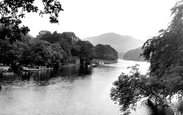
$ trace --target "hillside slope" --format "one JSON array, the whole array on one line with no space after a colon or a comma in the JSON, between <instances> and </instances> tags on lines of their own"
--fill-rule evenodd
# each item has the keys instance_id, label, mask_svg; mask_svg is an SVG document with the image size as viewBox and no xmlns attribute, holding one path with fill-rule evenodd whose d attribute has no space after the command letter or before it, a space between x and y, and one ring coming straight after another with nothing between
<instances>
[{"instance_id":1,"label":"hillside slope","mask_svg":"<svg viewBox=\"0 0 183 115\"><path fill-rule=\"evenodd\" d=\"M144 61L144 57L140 55L144 52L143 51L141 47L134 49L128 51L124 54L123 59L127 60L140 61Z\"/></svg>"},{"instance_id":2,"label":"hillside slope","mask_svg":"<svg viewBox=\"0 0 183 115\"><path fill-rule=\"evenodd\" d=\"M85 38L82 40L87 40L91 42L94 45L101 44L105 44L103 45L107 44L111 46L117 50L119 54L121 52L126 52L132 49L134 49L142 46L144 42L145 41L142 41L130 36L124 36L114 33L106 33L98 36L97 36Z\"/></svg>"}]
</instances>

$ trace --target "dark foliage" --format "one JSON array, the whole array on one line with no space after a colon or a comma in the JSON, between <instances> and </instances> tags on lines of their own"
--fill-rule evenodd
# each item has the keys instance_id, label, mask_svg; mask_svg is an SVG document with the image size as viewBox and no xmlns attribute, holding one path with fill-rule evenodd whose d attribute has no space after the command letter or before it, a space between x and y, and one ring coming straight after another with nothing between
<instances>
[{"instance_id":1,"label":"dark foliage","mask_svg":"<svg viewBox=\"0 0 183 115\"><path fill-rule=\"evenodd\" d=\"M105 45L99 44L95 46L94 49L94 58L97 59L112 60L117 60L118 58L118 52L113 48L109 45Z\"/></svg>"},{"instance_id":2,"label":"dark foliage","mask_svg":"<svg viewBox=\"0 0 183 115\"><path fill-rule=\"evenodd\" d=\"M25 26L20 26L22 22L22 18L24 18L26 13L28 13L33 12L38 13L41 15L49 14L50 16L50 22L53 23L58 23L58 15L60 11L63 11L62 7L59 1L55 0L42 0L43 5L44 7L43 9L39 9L38 6L34 5L34 0L4 0L0 2L0 23L1 28L0 35L0 39L4 40L7 39L12 43L17 40L21 40L22 37L20 36L25 35L29 32L29 28Z\"/></svg>"},{"instance_id":3,"label":"dark foliage","mask_svg":"<svg viewBox=\"0 0 183 115\"><path fill-rule=\"evenodd\" d=\"M86 65L90 64L93 58L93 48L94 46L88 41L78 41L78 45L80 46L79 58L80 57L81 64L88 64Z\"/></svg>"},{"instance_id":4,"label":"dark foliage","mask_svg":"<svg viewBox=\"0 0 183 115\"><path fill-rule=\"evenodd\" d=\"M143 46L143 52L142 54L146 60L150 63L149 74L148 72L146 76L142 75L137 71L134 72L134 68L132 68L132 73L128 75L124 74L120 75L119 79L114 82L114 86L111 91L111 98L116 102L118 102L123 112L128 113L131 107L133 108L137 101L142 98L147 97L151 99L155 100L155 105L159 105L163 106L165 105L169 108L166 108L171 114L170 109L177 113L176 107L171 104L172 96L177 95L180 99L183 94L183 59L182 61L183 54L183 22L182 20L183 16L183 1L181 0L176 3L176 5L171 9L173 18L170 24L167 29L159 31L159 35L153 37L145 42ZM160 113L163 114L163 112Z\"/></svg>"}]
</instances>

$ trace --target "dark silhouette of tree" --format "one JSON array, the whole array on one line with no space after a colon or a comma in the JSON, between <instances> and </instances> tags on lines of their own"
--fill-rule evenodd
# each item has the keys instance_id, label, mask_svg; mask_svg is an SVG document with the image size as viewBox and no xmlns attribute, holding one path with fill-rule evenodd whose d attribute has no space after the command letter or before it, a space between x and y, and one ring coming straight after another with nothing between
<instances>
[{"instance_id":1,"label":"dark silhouette of tree","mask_svg":"<svg viewBox=\"0 0 183 115\"><path fill-rule=\"evenodd\" d=\"M0 1L0 24L1 28L0 35L0 39L5 40L3 39L8 39L11 43L17 40L20 40L23 33L25 35L29 32L29 28L25 26L21 26L22 21L21 21L25 16L26 13L34 12L37 13L42 16L42 15L49 14L50 16L50 22L53 23L58 23L58 16L60 11L63 11L62 7L59 1L55 0L42 0L43 5L43 9L39 9L38 6L34 5L34 1L36 0L2 0L4 1Z\"/></svg>"}]
</instances>

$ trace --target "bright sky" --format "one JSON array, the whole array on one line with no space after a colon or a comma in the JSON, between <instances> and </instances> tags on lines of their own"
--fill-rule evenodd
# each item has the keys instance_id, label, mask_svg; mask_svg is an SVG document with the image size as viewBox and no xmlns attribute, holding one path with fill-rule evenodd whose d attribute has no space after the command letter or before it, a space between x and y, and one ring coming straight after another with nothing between
<instances>
[{"instance_id":1,"label":"bright sky","mask_svg":"<svg viewBox=\"0 0 183 115\"><path fill-rule=\"evenodd\" d=\"M59 24L50 24L48 17L44 16L43 18L39 17L38 14L32 14L26 15L26 18L23 23L31 29L30 35L36 36L39 31L43 30L56 31L61 33L65 31L73 32L81 39L86 37L97 36L101 34L109 32L113 32L117 33L121 35L129 35L134 37L138 39L145 40L152 36L157 35L157 32L161 29L166 28L171 19L170 16L170 10L175 4L177 0L60 0L64 11L60 13L59 20Z\"/></svg>"}]
</instances>

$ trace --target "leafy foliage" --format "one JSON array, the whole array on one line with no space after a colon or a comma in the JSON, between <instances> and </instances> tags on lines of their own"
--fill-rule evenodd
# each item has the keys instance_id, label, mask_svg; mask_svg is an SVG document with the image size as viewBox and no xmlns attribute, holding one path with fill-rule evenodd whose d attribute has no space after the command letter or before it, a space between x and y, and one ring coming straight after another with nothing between
<instances>
[{"instance_id":1,"label":"leafy foliage","mask_svg":"<svg viewBox=\"0 0 183 115\"><path fill-rule=\"evenodd\" d=\"M114 86L111 90L111 96L112 100L119 103L124 114L128 114L130 107L134 107L138 100L145 97L155 101L153 102L157 105L162 105L163 108L165 105L171 107L171 109L175 111L171 103L172 96L177 95L181 98L183 94L183 70L182 72L183 64L183 59L182 61L183 53L183 20L182 22L183 14L183 1L181 0L176 3L176 4L171 10L173 18L170 24L167 29L159 31L159 35L153 37L145 42L143 46L143 52L142 54L146 60L150 63L149 73L146 76L142 75L137 71L133 72L134 69L132 69L132 73L128 75L123 74L119 76L118 80L114 82Z\"/></svg>"},{"instance_id":2,"label":"leafy foliage","mask_svg":"<svg viewBox=\"0 0 183 115\"><path fill-rule=\"evenodd\" d=\"M73 32L69 32L57 33L56 31L52 33L48 32L44 32L46 31L42 32L46 34L41 35L40 34L38 38L41 40L45 40L49 42L50 43L59 43L60 46L63 51L62 54L63 52L63 58L62 62L66 63L69 62L69 61L72 56L76 56L80 57L81 63L86 62L86 63L90 63L92 61L93 57L93 45L90 43L85 41L81 41Z\"/></svg>"},{"instance_id":3,"label":"leafy foliage","mask_svg":"<svg viewBox=\"0 0 183 115\"><path fill-rule=\"evenodd\" d=\"M51 63L56 64L61 62L63 58L64 51L63 50L59 44L60 43L54 43L50 45L52 46L51 47L53 51L53 57L51 58L53 58Z\"/></svg>"},{"instance_id":4,"label":"leafy foliage","mask_svg":"<svg viewBox=\"0 0 183 115\"><path fill-rule=\"evenodd\" d=\"M42 0L43 5L43 9L39 9L34 3L35 0L3 0L1 1L0 2L0 41L1 47L0 45L1 52L0 50L1 55L0 59L0 63L6 64L13 68L17 71L18 67L16 66L21 66L20 64L26 64L30 63L24 60L28 57L24 56L27 52L28 54L33 51L29 50L28 51L29 45L25 44L25 45L21 43L25 42L29 42L28 38L24 39L29 31L30 31L28 27L22 25L22 19L25 18L26 13L31 13L29 12L38 13L42 16L46 14L50 14L50 22L53 23L58 23L58 15L60 11L63 11L62 7L59 1L55 0ZM22 57L27 57L23 59Z\"/></svg>"},{"instance_id":5,"label":"leafy foliage","mask_svg":"<svg viewBox=\"0 0 183 115\"><path fill-rule=\"evenodd\" d=\"M37 65L49 65L51 63L51 59L53 55L53 52L51 48L51 44L49 42L45 41L38 41L32 44L31 45L27 51L25 51L23 56L21 57L25 58L21 60L27 62L30 64ZM26 60L27 59L29 60Z\"/></svg>"},{"instance_id":6,"label":"leafy foliage","mask_svg":"<svg viewBox=\"0 0 183 115\"><path fill-rule=\"evenodd\" d=\"M18 66L30 66L41 65L58 67L60 63L61 64L73 63L74 62L72 57L75 56L80 57L82 61L88 64L92 61L93 57L93 46L92 44L88 42L80 41L79 39L74 33L70 32L59 33L55 32L53 33L43 30L45 31L41 31L37 37L33 39L28 36L23 36L23 38L20 42L20 40L15 41L14 43L10 43L9 40L1 40L0 38L0 45L1 43L0 50L0 63L1 63L8 65L14 64L13 65L14 68L18 63Z\"/></svg>"},{"instance_id":7,"label":"leafy foliage","mask_svg":"<svg viewBox=\"0 0 183 115\"><path fill-rule=\"evenodd\" d=\"M113 60L117 60L118 58L118 52L113 48L109 45L105 45L99 44L95 46L94 49L94 58L98 59Z\"/></svg>"},{"instance_id":8,"label":"leafy foliage","mask_svg":"<svg viewBox=\"0 0 183 115\"><path fill-rule=\"evenodd\" d=\"M7 65L11 65L9 64L15 63L19 61L22 54L23 50L26 46L26 44L22 42L17 42L16 40L16 42L12 44L8 41L10 40L0 40L0 63L6 64Z\"/></svg>"},{"instance_id":9,"label":"leafy foliage","mask_svg":"<svg viewBox=\"0 0 183 115\"><path fill-rule=\"evenodd\" d=\"M68 62L68 58L72 55L73 56L78 56L80 48L77 43L79 39L73 32L69 32L57 33L56 31L52 33L47 31L41 31L38 37L41 40L45 40L49 42L50 43L59 43L60 46L65 52L63 56L66 62L67 60Z\"/></svg>"},{"instance_id":10,"label":"leafy foliage","mask_svg":"<svg viewBox=\"0 0 183 115\"><path fill-rule=\"evenodd\" d=\"M142 98L150 95L150 91L151 89L147 86L152 84L150 83L145 75L141 75L138 70L138 65L135 66L131 67L132 71L131 71L130 75L127 75L123 73L118 77L118 80L113 83L114 87L111 89L111 93L110 95L112 100L119 104L121 107L121 111L125 111L126 114L130 112L130 109L135 109L137 101L138 101Z\"/></svg>"},{"instance_id":11,"label":"leafy foliage","mask_svg":"<svg viewBox=\"0 0 183 115\"><path fill-rule=\"evenodd\" d=\"M182 32L183 34L182 27L183 27L182 20L182 13L183 9L181 8L183 3L181 2L183 1L179 1L172 9L172 13L174 17L169 27L165 30L161 30L159 36L153 37L153 38L146 41L143 47L144 50L143 55L147 61L148 60L151 64L150 69L151 74L152 74L158 78L158 79L163 81L162 84L166 84L165 88L166 88L168 95L173 95L178 92L182 94L182 90L183 86L182 77L183 79L182 72L183 72L181 69L183 65L183 59L182 61L183 51L183 43ZM174 84L171 83L173 82Z\"/></svg>"},{"instance_id":12,"label":"leafy foliage","mask_svg":"<svg viewBox=\"0 0 183 115\"><path fill-rule=\"evenodd\" d=\"M38 6L34 5L34 1L36 0L2 0L4 1L0 1L0 25L1 23L0 39L5 40L3 39L8 39L11 43L17 40L20 40L23 33L25 35L30 31L29 28L23 25L22 27L21 25L22 21L21 21L25 16L26 12L27 13L33 12L38 13L41 15L49 14L50 16L50 22L53 23L58 23L58 15L60 11L63 11L62 7L59 1L55 0L42 0L43 6L44 6L43 10L39 9Z\"/></svg>"},{"instance_id":13,"label":"leafy foliage","mask_svg":"<svg viewBox=\"0 0 183 115\"><path fill-rule=\"evenodd\" d=\"M81 64L85 64L83 63L87 64L90 64L91 60L92 62L93 56L93 48L94 46L88 41L78 41L78 45L80 46L79 58L80 57Z\"/></svg>"}]
</instances>

